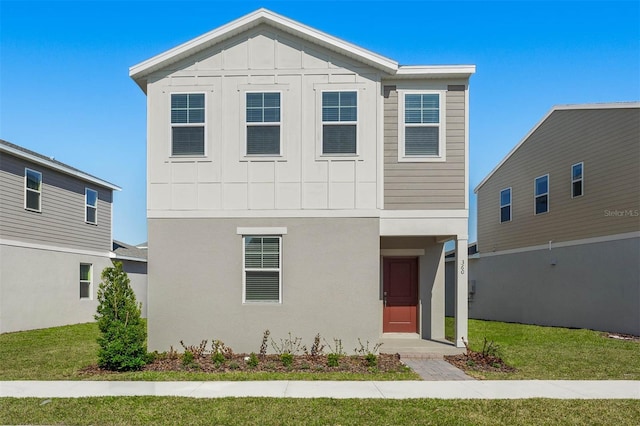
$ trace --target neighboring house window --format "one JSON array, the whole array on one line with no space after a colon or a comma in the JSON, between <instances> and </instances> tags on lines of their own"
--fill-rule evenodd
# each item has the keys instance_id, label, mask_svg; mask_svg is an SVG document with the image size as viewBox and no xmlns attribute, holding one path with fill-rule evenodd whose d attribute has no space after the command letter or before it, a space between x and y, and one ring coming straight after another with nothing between
<instances>
[{"instance_id":1,"label":"neighboring house window","mask_svg":"<svg viewBox=\"0 0 640 426\"><path fill-rule=\"evenodd\" d=\"M572 198L578 197L583 195L583 163L582 162L575 164L571 167L572 179L571 188Z\"/></svg>"},{"instance_id":2,"label":"neighboring house window","mask_svg":"<svg viewBox=\"0 0 640 426\"><path fill-rule=\"evenodd\" d=\"M441 152L440 143L440 95L436 93L415 94L411 93L406 93L404 99L404 150L403 155L406 157L439 157Z\"/></svg>"},{"instance_id":3,"label":"neighboring house window","mask_svg":"<svg viewBox=\"0 0 640 426\"><path fill-rule=\"evenodd\" d=\"M205 148L204 137L205 129L205 95L201 93L197 94L171 94L171 108L172 140L171 155L205 155Z\"/></svg>"},{"instance_id":4,"label":"neighboring house window","mask_svg":"<svg viewBox=\"0 0 640 426\"><path fill-rule=\"evenodd\" d=\"M41 212L41 202L42 180L42 173L26 168L25 169L25 209L38 212Z\"/></svg>"},{"instance_id":5,"label":"neighboring house window","mask_svg":"<svg viewBox=\"0 0 640 426\"><path fill-rule=\"evenodd\" d=\"M97 191L85 187L85 222L92 224L97 224L97 205L98 195Z\"/></svg>"},{"instance_id":6,"label":"neighboring house window","mask_svg":"<svg viewBox=\"0 0 640 426\"><path fill-rule=\"evenodd\" d=\"M80 299L91 299L92 275L92 264L80 264Z\"/></svg>"},{"instance_id":7,"label":"neighboring house window","mask_svg":"<svg viewBox=\"0 0 640 426\"><path fill-rule=\"evenodd\" d=\"M281 302L281 236L243 236L244 252L244 302Z\"/></svg>"},{"instance_id":8,"label":"neighboring house window","mask_svg":"<svg viewBox=\"0 0 640 426\"><path fill-rule=\"evenodd\" d=\"M540 214L545 213L549 211L549 175L545 175L539 177L535 179L534 189L535 193L535 214Z\"/></svg>"},{"instance_id":9,"label":"neighboring house window","mask_svg":"<svg viewBox=\"0 0 640 426\"><path fill-rule=\"evenodd\" d=\"M511 221L511 188L505 188L500 193L500 223Z\"/></svg>"},{"instance_id":10,"label":"neighboring house window","mask_svg":"<svg viewBox=\"0 0 640 426\"><path fill-rule=\"evenodd\" d=\"M322 92L322 155L337 155L346 154L355 155L357 152L357 123L358 119L357 102L357 91L345 91L341 92Z\"/></svg>"},{"instance_id":11,"label":"neighboring house window","mask_svg":"<svg viewBox=\"0 0 640 426\"><path fill-rule=\"evenodd\" d=\"M246 123L247 127L246 134L246 155L281 155L281 94L278 92L266 92L264 93L246 93Z\"/></svg>"}]
</instances>

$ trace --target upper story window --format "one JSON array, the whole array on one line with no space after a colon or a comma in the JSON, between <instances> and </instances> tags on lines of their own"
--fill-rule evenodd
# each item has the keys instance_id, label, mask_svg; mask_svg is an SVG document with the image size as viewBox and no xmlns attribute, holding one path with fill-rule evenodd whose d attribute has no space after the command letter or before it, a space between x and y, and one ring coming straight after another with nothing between
<instances>
[{"instance_id":1,"label":"upper story window","mask_svg":"<svg viewBox=\"0 0 640 426\"><path fill-rule=\"evenodd\" d=\"M401 98L399 112L400 123L399 134L399 146L398 161L444 161L444 125L444 115L443 96L438 92L406 92Z\"/></svg>"},{"instance_id":2,"label":"upper story window","mask_svg":"<svg viewBox=\"0 0 640 426\"><path fill-rule=\"evenodd\" d=\"M583 162L582 162L572 165L571 170L571 190L572 198L578 197L583 195Z\"/></svg>"},{"instance_id":3,"label":"upper story window","mask_svg":"<svg viewBox=\"0 0 640 426\"><path fill-rule=\"evenodd\" d=\"M511 188L505 188L500 193L500 223L511 221Z\"/></svg>"},{"instance_id":4,"label":"upper story window","mask_svg":"<svg viewBox=\"0 0 640 426\"><path fill-rule=\"evenodd\" d=\"M545 213L549 211L549 174L535 178L534 186L535 206L535 215Z\"/></svg>"},{"instance_id":5,"label":"upper story window","mask_svg":"<svg viewBox=\"0 0 640 426\"><path fill-rule=\"evenodd\" d=\"M42 173L26 168L25 169L25 209L38 212L41 212L41 202L42 180Z\"/></svg>"},{"instance_id":6,"label":"upper story window","mask_svg":"<svg viewBox=\"0 0 640 426\"><path fill-rule=\"evenodd\" d=\"M244 260L244 271L243 282L244 280L243 302L281 302L281 236L243 236Z\"/></svg>"},{"instance_id":7,"label":"upper story window","mask_svg":"<svg viewBox=\"0 0 640 426\"><path fill-rule=\"evenodd\" d=\"M97 224L97 205L98 195L97 191L85 187L85 222L92 224Z\"/></svg>"},{"instance_id":8,"label":"upper story window","mask_svg":"<svg viewBox=\"0 0 640 426\"><path fill-rule=\"evenodd\" d=\"M185 94L171 94L171 114L172 138L171 155L197 156L201 156L205 154L205 125L205 95L202 93L187 93Z\"/></svg>"},{"instance_id":9,"label":"upper story window","mask_svg":"<svg viewBox=\"0 0 640 426\"><path fill-rule=\"evenodd\" d=\"M322 155L355 155L357 152L357 126L358 118L357 91L327 92L322 92Z\"/></svg>"},{"instance_id":10,"label":"upper story window","mask_svg":"<svg viewBox=\"0 0 640 426\"><path fill-rule=\"evenodd\" d=\"M279 156L281 153L281 94L278 92L267 92L263 93L246 93L246 155Z\"/></svg>"}]
</instances>

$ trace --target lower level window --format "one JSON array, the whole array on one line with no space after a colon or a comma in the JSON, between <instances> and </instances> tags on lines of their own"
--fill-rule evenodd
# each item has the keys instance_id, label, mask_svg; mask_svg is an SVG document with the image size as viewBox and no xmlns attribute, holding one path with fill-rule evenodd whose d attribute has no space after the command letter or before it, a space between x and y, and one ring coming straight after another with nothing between
<instances>
[{"instance_id":1,"label":"lower level window","mask_svg":"<svg viewBox=\"0 0 640 426\"><path fill-rule=\"evenodd\" d=\"M80 299L91 299L91 294L92 272L92 264L80 264Z\"/></svg>"},{"instance_id":2,"label":"lower level window","mask_svg":"<svg viewBox=\"0 0 640 426\"><path fill-rule=\"evenodd\" d=\"M243 236L244 257L244 270L243 272L244 290L243 302L281 302L281 236Z\"/></svg>"}]
</instances>

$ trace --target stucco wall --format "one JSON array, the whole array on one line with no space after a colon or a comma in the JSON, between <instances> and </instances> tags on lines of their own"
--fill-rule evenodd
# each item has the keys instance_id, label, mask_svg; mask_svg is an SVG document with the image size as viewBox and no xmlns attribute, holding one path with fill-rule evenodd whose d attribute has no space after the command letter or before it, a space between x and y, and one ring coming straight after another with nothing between
<instances>
[{"instance_id":1,"label":"stucco wall","mask_svg":"<svg viewBox=\"0 0 640 426\"><path fill-rule=\"evenodd\" d=\"M469 317L473 318L554 326L584 328L640 335L640 267L638 261L640 257L640 237L621 240L580 245L519 253L481 257L472 266L476 281L476 291L469 305ZM557 264L551 265L553 259Z\"/></svg>"},{"instance_id":2,"label":"stucco wall","mask_svg":"<svg viewBox=\"0 0 640 426\"><path fill-rule=\"evenodd\" d=\"M97 305L96 296L102 269L112 264L108 257L104 257L0 245L0 332L10 332L94 321ZM80 299L79 294L80 263L89 263L93 265L92 295L91 299Z\"/></svg>"},{"instance_id":3,"label":"stucco wall","mask_svg":"<svg viewBox=\"0 0 640 426\"><path fill-rule=\"evenodd\" d=\"M309 348L317 332L333 344L333 338L340 338L348 351L357 346L357 339L374 341L380 336L382 325L382 303L379 290L379 222L376 218L238 219L149 219L149 283L148 304L149 350L165 351L171 346L180 349L180 340L193 345L203 340L220 339L237 352L258 352L263 332L268 328L274 341L287 338L289 333L302 338ZM242 236L237 233L237 227L287 227L287 232L282 239L282 304L242 304Z\"/></svg>"},{"instance_id":4,"label":"stucco wall","mask_svg":"<svg viewBox=\"0 0 640 426\"><path fill-rule=\"evenodd\" d=\"M123 265L123 269L127 274L130 281L130 284L136 296L136 301L142 304L141 315L143 317L147 317L147 263L128 260L120 260Z\"/></svg>"}]
</instances>

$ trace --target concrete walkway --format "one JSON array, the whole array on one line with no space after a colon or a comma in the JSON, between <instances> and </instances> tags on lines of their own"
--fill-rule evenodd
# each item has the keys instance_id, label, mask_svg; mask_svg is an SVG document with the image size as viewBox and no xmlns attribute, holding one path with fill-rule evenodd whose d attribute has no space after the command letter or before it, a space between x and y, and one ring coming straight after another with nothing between
<instances>
[{"instance_id":1,"label":"concrete walkway","mask_svg":"<svg viewBox=\"0 0 640 426\"><path fill-rule=\"evenodd\" d=\"M476 380L472 377L467 375L463 371L444 360L440 359L402 359L403 363L408 366L424 380L429 381L441 381L464 380Z\"/></svg>"},{"instance_id":2,"label":"concrete walkway","mask_svg":"<svg viewBox=\"0 0 640 426\"><path fill-rule=\"evenodd\" d=\"M358 398L404 399L417 398L459 399L514 399L537 398L572 399L640 399L640 381L554 381L538 380L516 381L509 380L501 381L452 381L288 381L174 382L56 381L0 381L0 397L31 397L44 398L116 396L173 396L199 398L244 397L331 398Z\"/></svg>"}]
</instances>

